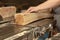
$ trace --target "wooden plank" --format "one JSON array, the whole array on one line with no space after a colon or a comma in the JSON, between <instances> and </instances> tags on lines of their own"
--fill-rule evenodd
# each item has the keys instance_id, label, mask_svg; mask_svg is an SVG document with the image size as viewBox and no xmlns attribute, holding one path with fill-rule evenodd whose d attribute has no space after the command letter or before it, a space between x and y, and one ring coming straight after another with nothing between
<instances>
[{"instance_id":1,"label":"wooden plank","mask_svg":"<svg viewBox=\"0 0 60 40\"><path fill-rule=\"evenodd\" d=\"M29 14L24 13L26 14L22 13L15 14L15 20L16 24L21 25L25 25L37 20L44 18L52 17L53 15L50 13L47 12L43 13L27 13Z\"/></svg>"},{"instance_id":2,"label":"wooden plank","mask_svg":"<svg viewBox=\"0 0 60 40\"><path fill-rule=\"evenodd\" d=\"M27 25L23 25L25 26L34 27L40 27L48 25L53 22L53 19L41 19L43 20L38 20Z\"/></svg>"},{"instance_id":3,"label":"wooden plank","mask_svg":"<svg viewBox=\"0 0 60 40\"><path fill-rule=\"evenodd\" d=\"M16 12L16 7L12 6L7 6L9 7L0 7L0 15L4 18L9 17L15 14Z\"/></svg>"}]
</instances>

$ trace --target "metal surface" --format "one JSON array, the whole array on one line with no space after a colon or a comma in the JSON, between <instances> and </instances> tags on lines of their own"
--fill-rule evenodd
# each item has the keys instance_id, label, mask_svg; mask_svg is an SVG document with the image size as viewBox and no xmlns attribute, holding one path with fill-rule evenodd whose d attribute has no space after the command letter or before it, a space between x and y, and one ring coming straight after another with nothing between
<instances>
[{"instance_id":1,"label":"metal surface","mask_svg":"<svg viewBox=\"0 0 60 40\"><path fill-rule=\"evenodd\" d=\"M13 23L7 22L9 23L0 24L0 40L2 40L12 36L22 32L22 31L26 31L36 27L40 27L42 26L38 26L42 23L41 20L38 21L34 22L30 24L24 26L18 25L17 25ZM42 25L44 26L45 25L47 27L49 26L47 24L51 23L49 22L46 24ZM43 22L44 22L44 21L43 20Z\"/></svg>"}]
</instances>

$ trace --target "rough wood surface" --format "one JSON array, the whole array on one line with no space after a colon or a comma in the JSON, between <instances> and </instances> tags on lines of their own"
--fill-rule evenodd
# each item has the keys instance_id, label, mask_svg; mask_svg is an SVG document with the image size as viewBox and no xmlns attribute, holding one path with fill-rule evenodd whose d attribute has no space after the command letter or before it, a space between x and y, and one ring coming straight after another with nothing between
<instances>
[{"instance_id":1,"label":"rough wood surface","mask_svg":"<svg viewBox=\"0 0 60 40\"><path fill-rule=\"evenodd\" d=\"M0 15L4 18L9 17L15 14L16 12L16 7L12 6L7 6L9 7L0 7Z\"/></svg>"},{"instance_id":2,"label":"rough wood surface","mask_svg":"<svg viewBox=\"0 0 60 40\"><path fill-rule=\"evenodd\" d=\"M47 18L52 17L52 14L51 14L47 12L48 13L44 12L46 13L30 13L26 14L22 13L15 14L15 20L16 24L21 25L25 25L37 20L44 18Z\"/></svg>"}]
</instances>

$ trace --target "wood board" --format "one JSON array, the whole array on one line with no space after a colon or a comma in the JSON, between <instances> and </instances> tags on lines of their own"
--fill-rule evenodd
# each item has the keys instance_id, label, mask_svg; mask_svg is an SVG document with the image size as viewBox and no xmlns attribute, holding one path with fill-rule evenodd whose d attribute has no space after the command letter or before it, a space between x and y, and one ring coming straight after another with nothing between
<instances>
[{"instance_id":1,"label":"wood board","mask_svg":"<svg viewBox=\"0 0 60 40\"><path fill-rule=\"evenodd\" d=\"M3 18L10 17L16 13L16 7L14 6L10 6L6 7L0 7L0 14Z\"/></svg>"},{"instance_id":2,"label":"wood board","mask_svg":"<svg viewBox=\"0 0 60 40\"><path fill-rule=\"evenodd\" d=\"M21 25L25 25L37 20L44 18L48 18L54 16L52 14L47 12L48 13L27 13L29 14L21 13L15 14L15 20L16 24Z\"/></svg>"}]
</instances>

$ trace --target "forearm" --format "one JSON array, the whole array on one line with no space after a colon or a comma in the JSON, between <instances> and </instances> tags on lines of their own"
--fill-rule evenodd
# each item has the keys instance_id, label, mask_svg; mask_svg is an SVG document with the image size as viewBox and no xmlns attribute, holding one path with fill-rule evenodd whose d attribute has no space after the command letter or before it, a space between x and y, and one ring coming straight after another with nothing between
<instances>
[{"instance_id":1,"label":"forearm","mask_svg":"<svg viewBox=\"0 0 60 40\"><path fill-rule=\"evenodd\" d=\"M41 10L51 8L55 7L59 5L60 5L60 0L49 0L37 6L37 8L39 8Z\"/></svg>"}]
</instances>

